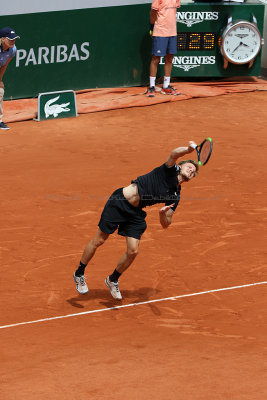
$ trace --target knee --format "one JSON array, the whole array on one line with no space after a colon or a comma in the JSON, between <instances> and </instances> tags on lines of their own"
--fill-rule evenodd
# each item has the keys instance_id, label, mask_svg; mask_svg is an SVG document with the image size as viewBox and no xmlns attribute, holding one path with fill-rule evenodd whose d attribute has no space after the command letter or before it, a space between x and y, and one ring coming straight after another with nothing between
<instances>
[{"instance_id":1,"label":"knee","mask_svg":"<svg viewBox=\"0 0 267 400\"><path fill-rule=\"evenodd\" d=\"M91 243L94 248L96 249L105 243L106 239L107 238L99 237L101 238L96 238L92 239Z\"/></svg>"},{"instance_id":2,"label":"knee","mask_svg":"<svg viewBox=\"0 0 267 400\"><path fill-rule=\"evenodd\" d=\"M167 54L165 57L165 62L170 63L172 63L173 57L173 55Z\"/></svg>"},{"instance_id":3,"label":"knee","mask_svg":"<svg viewBox=\"0 0 267 400\"><path fill-rule=\"evenodd\" d=\"M153 54L151 62L155 65L158 65L160 60L160 57L154 56Z\"/></svg>"},{"instance_id":4,"label":"knee","mask_svg":"<svg viewBox=\"0 0 267 400\"><path fill-rule=\"evenodd\" d=\"M133 258L134 258L138 255L139 251L138 247L134 248L127 249L127 253L128 257Z\"/></svg>"}]
</instances>

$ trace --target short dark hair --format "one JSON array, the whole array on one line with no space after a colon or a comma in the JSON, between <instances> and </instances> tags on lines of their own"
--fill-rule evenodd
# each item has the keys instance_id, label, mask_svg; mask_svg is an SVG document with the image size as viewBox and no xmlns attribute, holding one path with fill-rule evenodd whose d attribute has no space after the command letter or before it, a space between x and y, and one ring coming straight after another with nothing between
<instances>
[{"instance_id":1,"label":"short dark hair","mask_svg":"<svg viewBox=\"0 0 267 400\"><path fill-rule=\"evenodd\" d=\"M179 166L181 166L186 163L190 163L194 165L196 167L196 171L195 175L197 175L199 170L199 165L196 161L189 159L191 160L184 160L178 163Z\"/></svg>"}]
</instances>

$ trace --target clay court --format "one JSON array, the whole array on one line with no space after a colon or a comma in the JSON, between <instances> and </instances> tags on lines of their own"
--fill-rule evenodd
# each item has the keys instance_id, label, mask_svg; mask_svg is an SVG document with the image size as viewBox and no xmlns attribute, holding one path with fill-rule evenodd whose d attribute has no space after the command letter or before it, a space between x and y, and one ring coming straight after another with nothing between
<instances>
[{"instance_id":1,"label":"clay court","mask_svg":"<svg viewBox=\"0 0 267 400\"><path fill-rule=\"evenodd\" d=\"M267 91L254 91L159 104L82 114L75 118L36 122L32 120L10 123L11 130L0 134L1 196L1 319L0 323L1 351L1 400L85 400L89 399L100 400L263 400L267 394L267 306L266 233L267 209L266 201ZM181 202L173 218L173 224L166 230L162 230L158 217L159 205L146 209L148 229L143 236L139 256L119 282L123 300L119 302L112 299L104 283L106 276L112 272L125 247L125 239L115 234L99 250L86 271L89 294L82 296L76 292L72 276L86 244L95 233L102 209L108 197L113 191L164 162L172 148L186 145L190 139L199 142L208 136L214 139L214 150L208 164L202 168L197 178L182 188Z\"/></svg>"}]
</instances>

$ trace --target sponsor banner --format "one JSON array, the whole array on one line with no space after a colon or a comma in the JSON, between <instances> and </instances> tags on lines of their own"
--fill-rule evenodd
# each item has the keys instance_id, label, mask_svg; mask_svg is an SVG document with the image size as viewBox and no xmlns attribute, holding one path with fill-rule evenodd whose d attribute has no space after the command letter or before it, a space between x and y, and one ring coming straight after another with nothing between
<instances>
[{"instance_id":1,"label":"sponsor banner","mask_svg":"<svg viewBox=\"0 0 267 400\"><path fill-rule=\"evenodd\" d=\"M173 68L179 68L183 70L185 72L187 72L194 68L198 68L204 65L204 66L213 65L216 63L216 57L214 56L202 55L204 56L174 56L173 61ZM164 57L161 57L160 61L160 65L164 65Z\"/></svg>"},{"instance_id":2,"label":"sponsor banner","mask_svg":"<svg viewBox=\"0 0 267 400\"><path fill-rule=\"evenodd\" d=\"M18 49L16 56L16 67L27 67L31 65L40 65L45 64L64 63L74 61L85 61L89 58L90 54L89 48L90 42L84 42L79 45L72 43L68 45L63 44L48 46L42 46L37 48L23 49Z\"/></svg>"},{"instance_id":3,"label":"sponsor banner","mask_svg":"<svg viewBox=\"0 0 267 400\"><path fill-rule=\"evenodd\" d=\"M5 100L18 98L37 97L40 93L69 90L146 85L149 83L149 70L151 58L152 39L149 33L149 18L151 5L150 1L144 4L126 3L129 5L90 8L67 11L46 12L31 14L11 15L7 18L0 15L0 26L12 26L22 38L16 41L17 52L14 58L9 64L3 79L5 86ZM177 10L178 47L173 62L172 77L193 77L204 78L242 76L258 76L260 72L261 54L258 55L252 67L230 64L226 70L223 66L223 58L220 52L220 34L226 26L229 13L235 19L250 19L252 14L257 18L259 30L263 32L264 5L252 4L237 5L218 3L187 3ZM158 70L158 76L164 76L164 62L162 58ZM46 4L53 4L47 0ZM93 0L90 5L95 4ZM100 4L105 4L98 0Z\"/></svg>"},{"instance_id":4,"label":"sponsor banner","mask_svg":"<svg viewBox=\"0 0 267 400\"><path fill-rule=\"evenodd\" d=\"M176 19L178 23L184 24L189 28L196 24L198 24L207 21L217 21L219 18L219 11L180 11L176 13Z\"/></svg>"},{"instance_id":5,"label":"sponsor banner","mask_svg":"<svg viewBox=\"0 0 267 400\"><path fill-rule=\"evenodd\" d=\"M38 114L37 121L52 119L72 117L77 117L76 96L74 91L68 90L69 91L64 91L41 93L38 97Z\"/></svg>"},{"instance_id":6,"label":"sponsor banner","mask_svg":"<svg viewBox=\"0 0 267 400\"><path fill-rule=\"evenodd\" d=\"M141 4L128 6L84 9L46 13L40 13L11 16L8 20L8 25L13 27L22 39L16 41L17 52L13 60L9 64L4 77L5 89L5 100L18 98L37 97L39 93L64 90L68 89L72 90L139 85L145 83L148 75L151 56L151 38L148 31L149 27L148 23L150 4ZM0 16L0 26L7 24L6 18Z\"/></svg>"},{"instance_id":7,"label":"sponsor banner","mask_svg":"<svg viewBox=\"0 0 267 400\"><path fill-rule=\"evenodd\" d=\"M133 5L142 4L151 4L152 0L89 0L47 0L44 2L33 0L28 0L24 2L20 0L12 0L12 2L6 2L2 5L1 10L1 15L8 15L25 14L45 12L63 11L70 10L85 9L106 7L121 6Z\"/></svg>"}]
</instances>

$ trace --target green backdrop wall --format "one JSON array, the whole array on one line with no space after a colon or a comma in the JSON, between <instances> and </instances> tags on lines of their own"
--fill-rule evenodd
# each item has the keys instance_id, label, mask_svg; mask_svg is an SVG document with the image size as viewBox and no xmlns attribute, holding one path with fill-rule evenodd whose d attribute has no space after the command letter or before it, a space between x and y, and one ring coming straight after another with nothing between
<instances>
[{"instance_id":1,"label":"green backdrop wall","mask_svg":"<svg viewBox=\"0 0 267 400\"><path fill-rule=\"evenodd\" d=\"M45 12L30 14L0 16L0 26L12 26L21 37L17 42L17 56L9 65L3 80L6 86L5 99L17 98L36 97L39 93L69 89L75 90L87 88L145 85L148 83L151 54L151 39L148 33L149 25L150 4L136 4L130 5L63 11ZM178 31L214 31L217 42L222 27L226 25L229 12L236 18L241 18L249 19L252 12L256 15L260 31L263 32L263 24L264 6L256 4L216 3L190 3L182 6L178 11L188 16L193 12L198 12L205 17L210 12L218 14L218 18L199 20L192 25L178 19L177 23ZM259 75L260 69L260 55L250 70L245 66L230 65L227 70L223 70L222 59L217 45L212 52L205 53L201 52L179 52L177 56L172 75L180 78L234 76L243 75ZM181 67L184 61L187 65L190 61L189 56L203 57L213 57L216 62L209 64L204 63L198 68ZM163 74L163 66L159 66L159 74Z\"/></svg>"},{"instance_id":2,"label":"green backdrop wall","mask_svg":"<svg viewBox=\"0 0 267 400\"><path fill-rule=\"evenodd\" d=\"M6 88L5 98L35 97L41 92L68 89L76 90L86 88L126 86L138 84L145 82L149 67L151 39L148 34L149 5L129 5L131 6L112 7L54 12L17 15L11 15L7 17L0 17L0 26L12 26L21 37L16 44L18 50L16 60L12 60L8 67L4 80Z\"/></svg>"}]
</instances>

